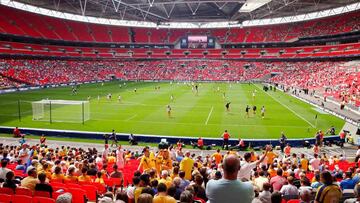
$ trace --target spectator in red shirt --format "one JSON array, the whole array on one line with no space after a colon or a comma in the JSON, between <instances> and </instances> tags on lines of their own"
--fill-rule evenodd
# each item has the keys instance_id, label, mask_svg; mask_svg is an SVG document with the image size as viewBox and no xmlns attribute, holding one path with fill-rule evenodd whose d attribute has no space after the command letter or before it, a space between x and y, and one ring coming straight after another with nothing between
<instances>
[{"instance_id":1,"label":"spectator in red shirt","mask_svg":"<svg viewBox=\"0 0 360 203\"><path fill-rule=\"evenodd\" d=\"M202 138L200 136L197 142L197 145L199 149L203 149L204 143Z\"/></svg>"},{"instance_id":2,"label":"spectator in red shirt","mask_svg":"<svg viewBox=\"0 0 360 203\"><path fill-rule=\"evenodd\" d=\"M283 185L287 182L285 178L283 176L283 170L279 168L277 171L277 175L275 177L271 178L270 183L273 189L273 191L280 191Z\"/></svg>"},{"instance_id":3,"label":"spectator in red shirt","mask_svg":"<svg viewBox=\"0 0 360 203\"><path fill-rule=\"evenodd\" d=\"M19 129L17 128L19 127L15 127L15 129L13 131L13 136L16 137L21 137L21 133Z\"/></svg>"},{"instance_id":4,"label":"spectator in red shirt","mask_svg":"<svg viewBox=\"0 0 360 203\"><path fill-rule=\"evenodd\" d=\"M341 147L343 147L345 142L346 134L344 131L339 134L340 138Z\"/></svg>"}]
</instances>

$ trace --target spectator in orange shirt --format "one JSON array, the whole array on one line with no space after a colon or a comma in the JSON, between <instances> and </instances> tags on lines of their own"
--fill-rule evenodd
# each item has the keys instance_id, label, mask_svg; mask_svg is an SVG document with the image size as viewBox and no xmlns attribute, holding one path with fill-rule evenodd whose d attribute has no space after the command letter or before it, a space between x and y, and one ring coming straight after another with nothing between
<instances>
[{"instance_id":1,"label":"spectator in orange shirt","mask_svg":"<svg viewBox=\"0 0 360 203\"><path fill-rule=\"evenodd\" d=\"M216 149L218 150L212 155L212 157L215 161L217 167L221 162L222 160L222 156L220 152L220 149Z\"/></svg>"},{"instance_id":2,"label":"spectator in orange shirt","mask_svg":"<svg viewBox=\"0 0 360 203\"><path fill-rule=\"evenodd\" d=\"M222 136L223 140L223 144L222 148L228 150L229 141L230 135L227 131L228 130L225 130Z\"/></svg>"}]
</instances>

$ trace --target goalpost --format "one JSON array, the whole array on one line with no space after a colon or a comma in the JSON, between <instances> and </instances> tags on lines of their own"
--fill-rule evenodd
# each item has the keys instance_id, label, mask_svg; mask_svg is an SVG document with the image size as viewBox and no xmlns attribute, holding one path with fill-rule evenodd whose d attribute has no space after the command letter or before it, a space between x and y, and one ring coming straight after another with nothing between
<instances>
[{"instance_id":1,"label":"goalpost","mask_svg":"<svg viewBox=\"0 0 360 203\"><path fill-rule=\"evenodd\" d=\"M62 122L83 123L90 119L90 106L88 101L61 100L42 100L38 101L32 102L32 106L33 120L36 121L47 121L51 123L54 122Z\"/></svg>"}]
</instances>

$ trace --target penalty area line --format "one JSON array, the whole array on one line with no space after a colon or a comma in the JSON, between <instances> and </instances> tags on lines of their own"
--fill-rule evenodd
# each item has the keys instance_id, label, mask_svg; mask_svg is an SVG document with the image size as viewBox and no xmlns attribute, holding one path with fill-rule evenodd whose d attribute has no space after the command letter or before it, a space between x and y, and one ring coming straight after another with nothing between
<instances>
[{"instance_id":1,"label":"penalty area line","mask_svg":"<svg viewBox=\"0 0 360 203\"><path fill-rule=\"evenodd\" d=\"M134 115L124 121L129 121L137 116L137 114Z\"/></svg>"},{"instance_id":2,"label":"penalty area line","mask_svg":"<svg viewBox=\"0 0 360 203\"><path fill-rule=\"evenodd\" d=\"M213 111L214 108L213 105L210 111L206 120L205 125L207 125Z\"/></svg>"}]
</instances>

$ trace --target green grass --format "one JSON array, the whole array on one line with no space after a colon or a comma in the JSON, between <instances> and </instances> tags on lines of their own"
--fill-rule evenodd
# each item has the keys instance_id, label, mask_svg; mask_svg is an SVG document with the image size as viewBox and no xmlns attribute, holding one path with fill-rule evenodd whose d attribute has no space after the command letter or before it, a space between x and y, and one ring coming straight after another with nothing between
<instances>
[{"instance_id":1,"label":"green grass","mask_svg":"<svg viewBox=\"0 0 360 203\"><path fill-rule=\"evenodd\" d=\"M105 140L95 139L76 138L71 138L71 142L82 143L92 143L103 144ZM69 138L63 137L51 137L49 136L45 138L48 140L69 142ZM149 143L139 142L137 146L148 146L155 147L159 144L155 143ZM25 139L28 140L38 140L39 142L40 136L32 135L26 135ZM13 135L11 134L1 134L0 132L0 137L9 138L13 138ZM118 145L119 144L126 146L126 145L129 146L129 143L126 141L118 141ZM190 148L187 146L185 146L185 148ZM111 141L108 142L111 144Z\"/></svg>"},{"instance_id":2,"label":"green grass","mask_svg":"<svg viewBox=\"0 0 360 203\"><path fill-rule=\"evenodd\" d=\"M79 89L77 95L71 95L71 87L53 88L0 95L0 126L11 126L88 131L97 131L108 132L114 129L118 132L126 133L204 137L219 137L226 128L234 138L240 137L257 139L278 138L282 130L290 138L299 138L312 137L318 129L326 130L333 124L339 132L345 121L331 115L321 114L310 105L296 99L279 91L264 93L261 85L235 84L230 85L226 83L199 83L199 96L193 93L190 86L182 83L178 84L160 83L127 83L126 87L119 88L119 82L109 82L111 83L82 85ZM91 119L84 124L76 123L55 122L51 123L32 120L31 101L36 101L44 99L85 100L91 95L90 105ZM257 115L246 119L245 112L246 104L258 106ZM173 117L169 119L166 112L166 104L171 104ZM266 115L263 120L260 116L260 109L263 104L266 108ZM227 101L231 102L231 112L226 112L224 105ZM20 99L21 123L18 118L18 100ZM107 93L112 93L113 97L112 102L106 99ZM257 89L255 101L252 97L252 92ZM123 99L121 103L116 100L119 94ZM315 127L315 114L318 114L317 126ZM174 95L174 102L170 102L170 95ZM226 93L227 98L223 100L223 92ZM155 90L155 86L160 86L160 90ZM99 94L101 96L100 101L96 100ZM134 93L133 89L137 87L137 93ZM216 91L219 86L220 92ZM64 116L68 115L64 111Z\"/></svg>"}]
</instances>

